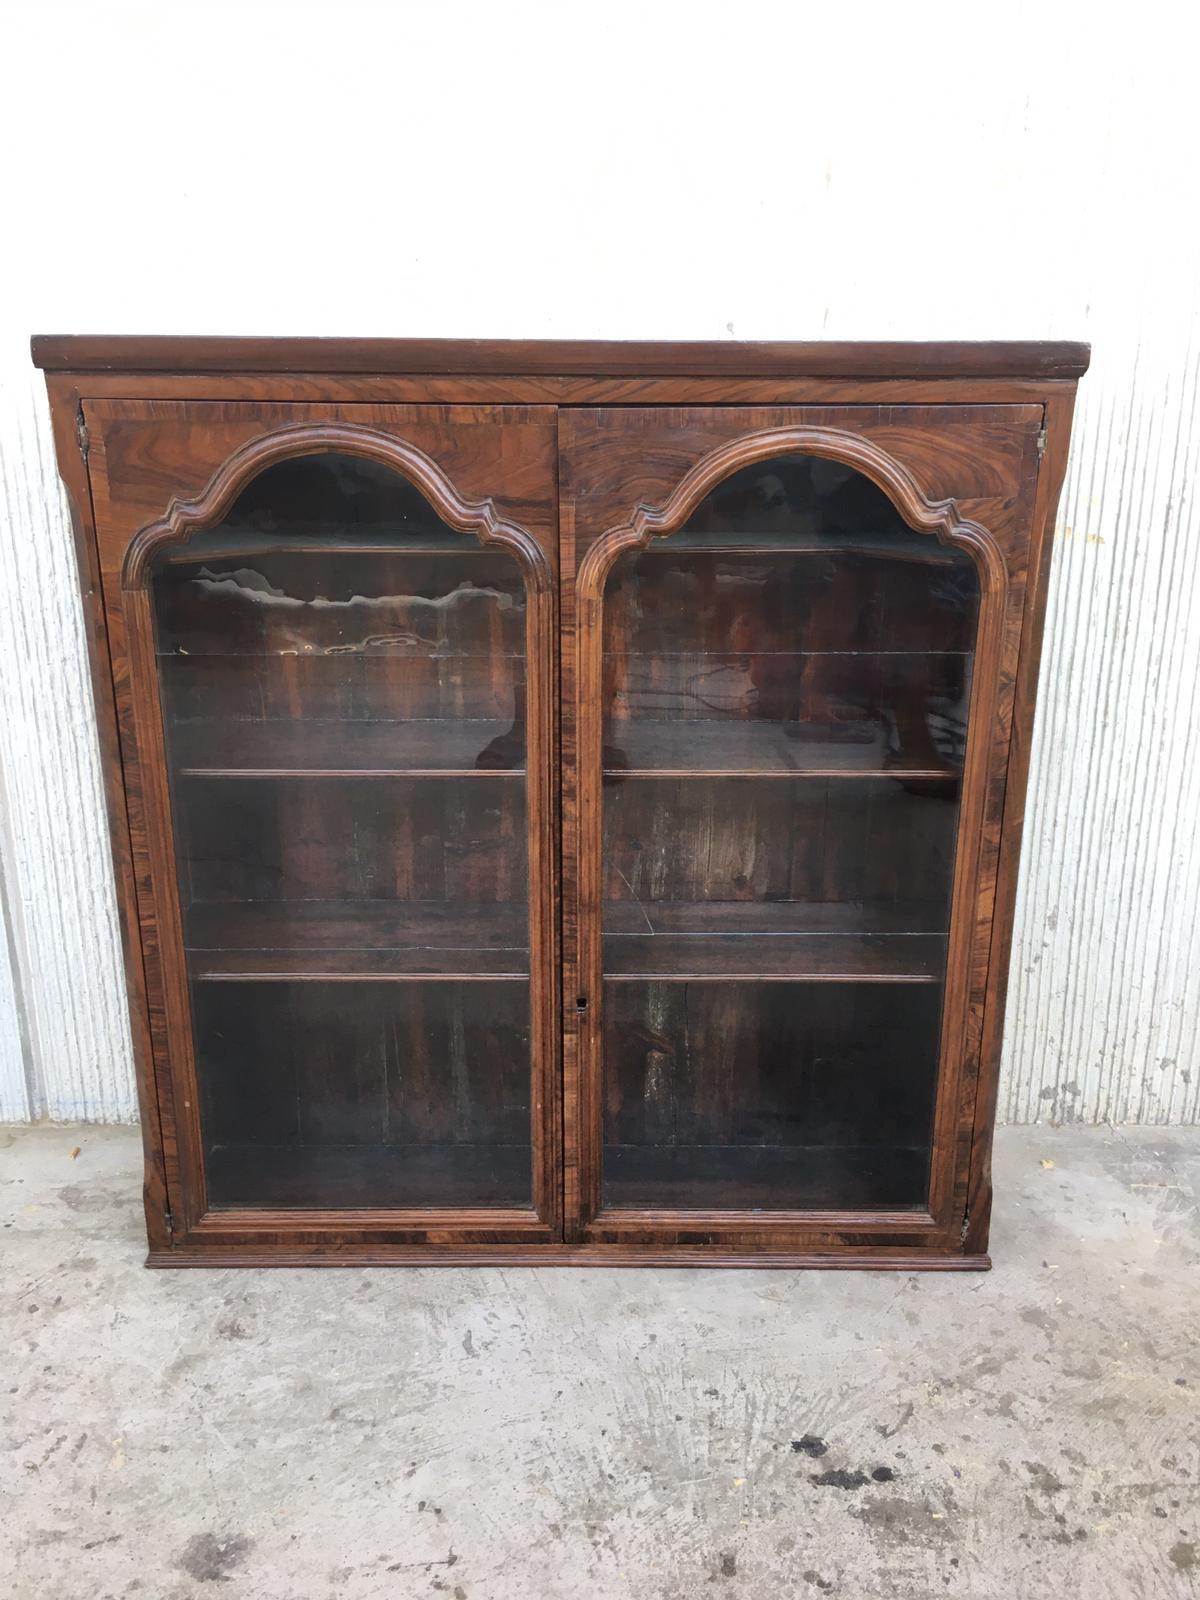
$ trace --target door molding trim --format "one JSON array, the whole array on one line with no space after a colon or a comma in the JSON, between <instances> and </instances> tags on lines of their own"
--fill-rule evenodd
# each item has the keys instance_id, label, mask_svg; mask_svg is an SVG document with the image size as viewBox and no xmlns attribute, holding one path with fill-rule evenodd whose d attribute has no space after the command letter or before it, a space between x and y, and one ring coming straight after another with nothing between
<instances>
[{"instance_id":1,"label":"door molding trim","mask_svg":"<svg viewBox=\"0 0 1200 1600\"><path fill-rule=\"evenodd\" d=\"M747 466L785 454L808 454L841 462L869 477L893 502L906 522L917 531L932 534L943 544L966 548L973 554L986 588L1003 588L1008 578L1003 552L989 532L979 524L959 516L954 499L928 500L906 466L867 438L840 429L804 426L756 431L730 441L705 455L686 473L661 507L640 502L627 523L608 530L590 547L579 569L578 588L581 600L601 595L609 566L622 551L649 545L652 539L676 532L710 491L731 474Z\"/></svg>"},{"instance_id":2,"label":"door molding trim","mask_svg":"<svg viewBox=\"0 0 1200 1600\"><path fill-rule=\"evenodd\" d=\"M506 549L517 558L533 593L549 592L552 576L542 547L521 527L497 514L492 498L474 501L463 500L443 470L418 447L383 431L358 424L324 422L299 424L269 431L240 447L220 465L203 491L193 499L172 498L164 517L142 528L128 545L120 583L127 592L144 587L151 558L166 544L187 544L195 534L219 522L245 486L269 467L290 458L315 454L346 453L375 461L413 482L442 520L457 531L474 535L482 545Z\"/></svg>"}]
</instances>

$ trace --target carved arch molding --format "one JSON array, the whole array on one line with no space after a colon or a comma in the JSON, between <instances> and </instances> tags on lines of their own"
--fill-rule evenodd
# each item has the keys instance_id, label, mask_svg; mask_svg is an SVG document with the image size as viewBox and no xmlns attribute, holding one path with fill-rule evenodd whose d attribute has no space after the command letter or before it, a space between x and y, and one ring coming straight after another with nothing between
<instances>
[{"instance_id":1,"label":"carved arch molding","mask_svg":"<svg viewBox=\"0 0 1200 1600\"><path fill-rule=\"evenodd\" d=\"M600 600L610 565L622 551L648 546L652 539L678 531L707 494L725 479L742 468L782 455L807 454L837 461L862 473L889 497L906 523L916 531L931 534L944 544L964 548L972 555L980 575L985 612L998 610L994 602L1007 588L1007 568L1002 552L990 532L980 524L960 517L954 500L932 501L926 498L910 471L897 459L865 437L836 429L817 427L800 427L757 431L734 439L703 456L680 480L662 506L639 504L628 522L608 530L590 547L579 569L578 586L581 600Z\"/></svg>"},{"instance_id":2,"label":"carved arch molding","mask_svg":"<svg viewBox=\"0 0 1200 1600\"><path fill-rule=\"evenodd\" d=\"M422 494L442 521L457 532L474 535L481 544L507 550L519 562L530 593L547 593L552 579L544 551L526 529L499 516L492 500L465 501L439 465L417 447L382 430L346 423L305 423L282 428L248 441L223 462L202 492L193 499L173 498L164 517L142 528L129 544L122 570L122 588L128 592L144 588L153 557L165 545L185 545L196 534L218 524L250 481L278 462L305 455L339 453L372 460L408 479Z\"/></svg>"}]
</instances>

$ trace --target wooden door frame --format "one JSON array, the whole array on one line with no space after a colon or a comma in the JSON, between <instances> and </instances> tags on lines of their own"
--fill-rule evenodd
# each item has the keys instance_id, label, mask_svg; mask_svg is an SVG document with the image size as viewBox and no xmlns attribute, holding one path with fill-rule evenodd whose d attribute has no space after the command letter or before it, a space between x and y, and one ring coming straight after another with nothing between
<instances>
[{"instance_id":1,"label":"wooden door frame","mask_svg":"<svg viewBox=\"0 0 1200 1600\"><path fill-rule=\"evenodd\" d=\"M960 513L954 498L930 499L903 461L845 426L822 426L811 406L793 426L749 427L699 456L656 504L637 503L625 518L586 542L581 562L569 461L582 413L560 412L560 503L564 689L570 715L564 722L564 993L584 1001L584 1009L565 1008L564 1070L565 1226L567 1240L606 1247L655 1240L680 1246L691 1241L803 1252L836 1242L961 1250L981 1063L978 1043L967 1038L970 1010L981 1005L991 952L992 918L981 922L977 907L994 903L996 868L982 866L990 798L1004 781L1009 758L1007 713L1001 742L995 736L1005 665L1006 636L1021 619L1022 594L1014 590L1004 549L986 526ZM603 1053L602 906L602 635L604 583L617 557L677 531L712 488L747 465L791 453L823 456L859 470L884 492L910 528L970 553L978 576L980 596L965 760L958 820L927 1211L753 1211L741 1209L602 1208L601 1197ZM654 452L653 413L639 442ZM687 410L672 412L672 426L686 422ZM728 412L721 419L730 428L741 413ZM697 424L712 414L697 407Z\"/></svg>"},{"instance_id":2,"label":"wooden door frame","mask_svg":"<svg viewBox=\"0 0 1200 1600\"><path fill-rule=\"evenodd\" d=\"M272 421L219 463L198 495L172 498L162 517L139 528L125 548L117 582L108 581L123 773L132 805L132 858L140 940L146 961L149 1020L168 1175L167 1209L172 1244L184 1250L283 1244L293 1235L337 1247L443 1239L473 1246L488 1243L545 1243L561 1235L557 921L557 809L553 781L556 735L557 638L553 551L513 520L498 515L493 499L465 500L435 460L376 417L389 407L328 407L329 419L279 423L287 403L265 402L244 407L246 418L273 416ZM488 548L502 549L516 559L526 586L527 772L525 787L530 907L531 1116L533 1191L531 1207L475 1207L335 1209L208 1208L206 1192L190 998L175 866L175 848L150 588L153 555L218 523L243 488L269 466L286 459L334 451L377 461L412 483L446 524ZM87 423L102 454L106 422L140 420L137 401L90 404ZM505 408L481 408L503 426ZM191 407L180 405L180 424Z\"/></svg>"}]
</instances>

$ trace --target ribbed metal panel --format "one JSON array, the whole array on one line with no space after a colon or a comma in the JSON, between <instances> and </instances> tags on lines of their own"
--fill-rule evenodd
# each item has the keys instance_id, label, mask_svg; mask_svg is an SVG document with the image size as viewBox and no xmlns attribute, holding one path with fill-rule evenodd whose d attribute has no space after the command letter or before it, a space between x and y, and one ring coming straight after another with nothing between
<instances>
[{"instance_id":1,"label":"ribbed metal panel","mask_svg":"<svg viewBox=\"0 0 1200 1600\"><path fill-rule=\"evenodd\" d=\"M0 921L0 1122L27 1121L32 1114L27 1057L20 1014L20 1001L10 936L6 925ZM0 875L0 893L5 879ZM0 903L0 915L6 909Z\"/></svg>"},{"instance_id":2,"label":"ribbed metal panel","mask_svg":"<svg viewBox=\"0 0 1200 1600\"><path fill-rule=\"evenodd\" d=\"M25 1051L21 1052L16 1015L0 1035L4 1057L0 1113L7 1118L46 1116L56 1120L127 1121L137 1116L94 720L69 522L54 460L45 400L33 378L20 374L0 394L0 723L4 731L0 755L5 909L25 1028Z\"/></svg>"},{"instance_id":3,"label":"ribbed metal panel","mask_svg":"<svg viewBox=\"0 0 1200 1600\"><path fill-rule=\"evenodd\" d=\"M1102 350L1083 385L1056 537L1008 1011L1002 1113L1006 1120L1194 1122L1200 1111L1200 560L1200 507L1195 488L1200 455L1200 322L1183 318L1164 358L1139 350L1128 367Z\"/></svg>"}]
</instances>

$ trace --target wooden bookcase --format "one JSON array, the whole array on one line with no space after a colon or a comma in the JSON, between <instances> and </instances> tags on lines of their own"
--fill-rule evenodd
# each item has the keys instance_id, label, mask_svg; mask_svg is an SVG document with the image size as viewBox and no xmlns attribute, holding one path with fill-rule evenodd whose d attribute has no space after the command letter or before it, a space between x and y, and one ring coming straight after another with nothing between
<instances>
[{"instance_id":1,"label":"wooden bookcase","mask_svg":"<svg viewBox=\"0 0 1200 1600\"><path fill-rule=\"evenodd\" d=\"M1029 746L1053 521L1085 345L650 344L40 337L61 472L72 503L109 802L145 1141L151 1265L448 1262L986 1267L991 1138Z\"/></svg>"}]
</instances>

